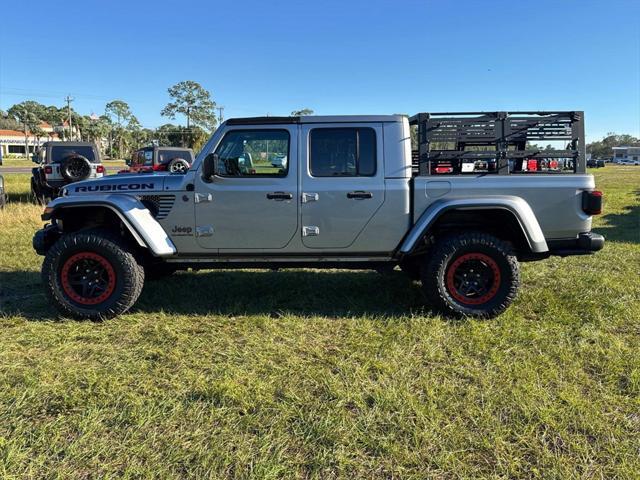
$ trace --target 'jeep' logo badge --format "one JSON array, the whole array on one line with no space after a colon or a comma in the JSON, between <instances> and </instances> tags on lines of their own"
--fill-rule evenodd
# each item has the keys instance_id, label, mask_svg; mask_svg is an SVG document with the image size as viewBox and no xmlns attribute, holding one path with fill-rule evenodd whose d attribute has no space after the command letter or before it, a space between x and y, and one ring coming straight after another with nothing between
<instances>
[{"instance_id":1,"label":"'jeep' logo badge","mask_svg":"<svg viewBox=\"0 0 640 480\"><path fill-rule=\"evenodd\" d=\"M96 185L79 186L75 187L75 192L99 192L122 191L144 190L149 189L153 190L155 187L155 183L132 183L130 184L118 184Z\"/></svg>"},{"instance_id":2,"label":"'jeep' logo badge","mask_svg":"<svg viewBox=\"0 0 640 480\"><path fill-rule=\"evenodd\" d=\"M178 226L176 225L170 232L176 236L191 236L193 231L192 227Z\"/></svg>"}]
</instances>

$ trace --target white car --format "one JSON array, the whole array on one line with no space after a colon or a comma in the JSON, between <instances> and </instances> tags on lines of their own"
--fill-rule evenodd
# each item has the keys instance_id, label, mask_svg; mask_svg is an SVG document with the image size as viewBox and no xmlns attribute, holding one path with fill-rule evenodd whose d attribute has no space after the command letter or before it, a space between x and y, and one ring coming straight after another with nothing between
<instances>
[{"instance_id":1,"label":"white car","mask_svg":"<svg viewBox=\"0 0 640 480\"><path fill-rule=\"evenodd\" d=\"M285 155L279 154L281 155L274 155L271 160L271 163L273 167L284 169L286 170L287 166L287 156Z\"/></svg>"}]
</instances>

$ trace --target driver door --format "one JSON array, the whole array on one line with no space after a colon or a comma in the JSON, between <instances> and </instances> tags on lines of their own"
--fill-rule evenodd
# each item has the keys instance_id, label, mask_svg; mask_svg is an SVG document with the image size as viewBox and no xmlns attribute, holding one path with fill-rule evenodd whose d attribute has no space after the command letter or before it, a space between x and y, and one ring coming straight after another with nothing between
<instances>
[{"instance_id":1,"label":"driver door","mask_svg":"<svg viewBox=\"0 0 640 480\"><path fill-rule=\"evenodd\" d=\"M197 240L200 247L210 249L219 249L219 253L277 251L286 247L298 232L298 174L297 149L298 125L287 124L280 126L257 127L241 126L228 130L213 152L218 155L217 173L208 183L198 174L195 183L196 201L195 205L196 229ZM281 158L294 159L283 164Z\"/></svg>"}]
</instances>

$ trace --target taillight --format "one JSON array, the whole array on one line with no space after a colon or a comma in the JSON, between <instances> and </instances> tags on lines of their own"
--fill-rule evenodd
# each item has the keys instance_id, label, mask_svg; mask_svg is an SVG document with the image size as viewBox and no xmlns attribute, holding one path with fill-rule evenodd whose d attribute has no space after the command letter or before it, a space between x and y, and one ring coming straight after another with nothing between
<instances>
[{"instance_id":1,"label":"taillight","mask_svg":"<svg viewBox=\"0 0 640 480\"><path fill-rule=\"evenodd\" d=\"M437 162L436 164L432 166L432 173L439 174L446 174L453 173L453 165L449 162Z\"/></svg>"},{"instance_id":2,"label":"taillight","mask_svg":"<svg viewBox=\"0 0 640 480\"><path fill-rule=\"evenodd\" d=\"M103 165L98 165L96 168L96 173L104 173L105 171L105 169Z\"/></svg>"},{"instance_id":3,"label":"taillight","mask_svg":"<svg viewBox=\"0 0 640 480\"><path fill-rule=\"evenodd\" d=\"M44 169L45 174L51 174L53 173L53 169L52 166L45 166Z\"/></svg>"},{"instance_id":4,"label":"taillight","mask_svg":"<svg viewBox=\"0 0 640 480\"><path fill-rule=\"evenodd\" d=\"M584 191L582 199L582 208L585 213L589 215L597 215L602 213L602 201L603 195L601 191L593 190L595 191Z\"/></svg>"}]
</instances>

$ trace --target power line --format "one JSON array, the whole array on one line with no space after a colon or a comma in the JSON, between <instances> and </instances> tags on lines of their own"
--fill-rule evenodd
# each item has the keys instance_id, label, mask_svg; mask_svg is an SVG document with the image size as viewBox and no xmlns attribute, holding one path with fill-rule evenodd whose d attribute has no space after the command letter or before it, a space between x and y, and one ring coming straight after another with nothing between
<instances>
[{"instance_id":1,"label":"power line","mask_svg":"<svg viewBox=\"0 0 640 480\"><path fill-rule=\"evenodd\" d=\"M36 96L53 98L65 95L66 92L49 90L35 90L13 87L4 87L0 89L0 93L7 95L22 96ZM103 99L108 100L114 98L111 96L99 95L93 94L72 92L77 97L99 99ZM129 99L129 101L138 101Z\"/></svg>"},{"instance_id":2,"label":"power line","mask_svg":"<svg viewBox=\"0 0 640 480\"><path fill-rule=\"evenodd\" d=\"M67 105L69 129L69 137L72 142L73 140L73 132L72 127L71 110L70 106L71 102L75 99L68 95L67 95L65 99Z\"/></svg>"}]
</instances>

